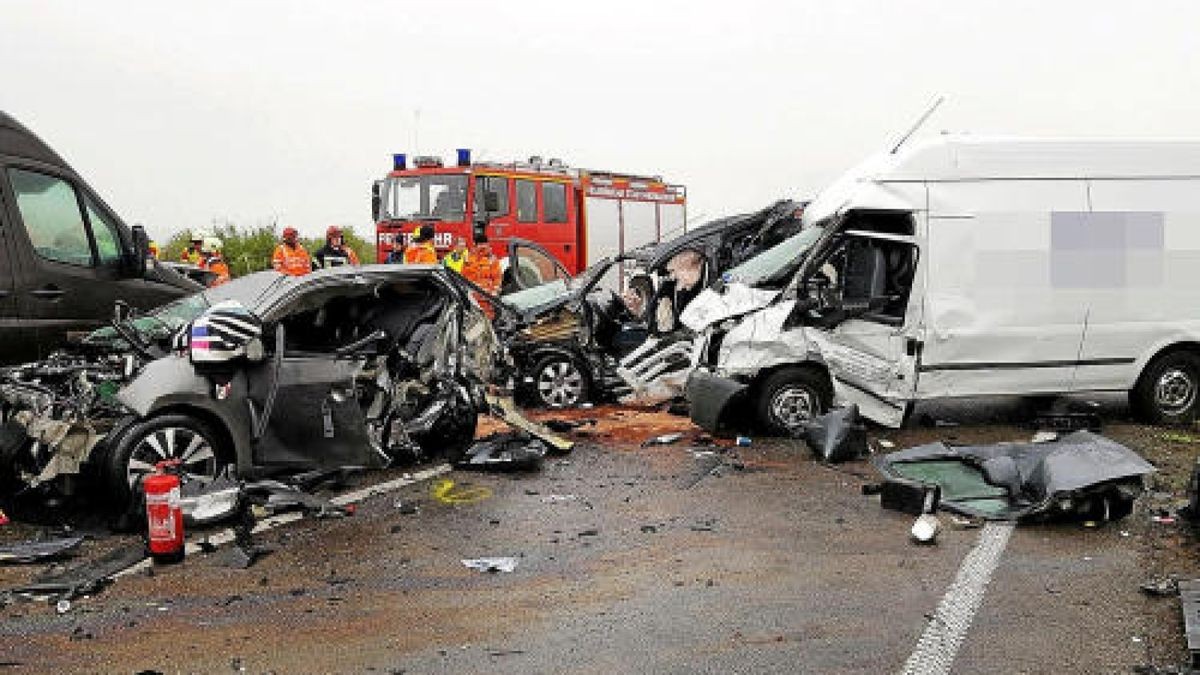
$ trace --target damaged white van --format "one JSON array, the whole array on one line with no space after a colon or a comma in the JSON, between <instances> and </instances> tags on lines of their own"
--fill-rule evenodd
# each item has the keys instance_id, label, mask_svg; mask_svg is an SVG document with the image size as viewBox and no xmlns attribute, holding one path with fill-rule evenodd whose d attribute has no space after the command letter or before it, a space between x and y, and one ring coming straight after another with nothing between
<instances>
[{"instance_id":1,"label":"damaged white van","mask_svg":"<svg viewBox=\"0 0 1200 675\"><path fill-rule=\"evenodd\" d=\"M695 300L680 320L703 330L687 390L694 421L711 430L734 416L730 409L746 405L771 432L789 433L834 403L857 403L865 417L888 426L901 426L916 400L1001 395L1033 396L1102 391L1128 391L1134 411L1150 422L1165 423L1195 419L1200 396L1200 142L1146 141L1028 140L943 136L868 161L830 186L805 210L805 225L822 231L790 284L766 306L739 317L722 295L740 296L736 281ZM731 316L712 324L714 311Z\"/></svg>"}]
</instances>

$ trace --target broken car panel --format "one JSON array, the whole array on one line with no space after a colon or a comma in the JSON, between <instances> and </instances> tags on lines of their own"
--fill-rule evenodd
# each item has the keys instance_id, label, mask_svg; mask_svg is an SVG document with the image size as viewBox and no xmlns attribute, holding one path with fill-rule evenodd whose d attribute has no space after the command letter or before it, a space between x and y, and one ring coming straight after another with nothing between
<instances>
[{"instance_id":1,"label":"broken car panel","mask_svg":"<svg viewBox=\"0 0 1200 675\"><path fill-rule=\"evenodd\" d=\"M711 377L729 377L749 387L745 400L769 428L785 433L803 423L803 416L785 417L798 399L819 401L815 413L836 402L858 404L863 415L884 425L899 426L915 401L948 397L1000 395L1051 395L1089 391L1129 391L1135 412L1156 423L1189 420L1200 410L1200 353L1195 351L1200 321L1192 312L1200 282L1185 245L1186 214L1198 209L1193 170L1200 165L1200 145L1184 143L1000 140L944 136L872 160L831 185L806 209L805 220L825 232L787 289L769 305L728 326L710 327L707 339L722 342L702 365ZM706 396L701 381L693 395Z\"/></svg>"},{"instance_id":2,"label":"broken car panel","mask_svg":"<svg viewBox=\"0 0 1200 675\"><path fill-rule=\"evenodd\" d=\"M682 317L712 285L721 284L730 268L774 247L798 229L803 205L785 200L755 213L722 219L686 233L666 243L651 245L616 259L602 261L572 281L550 255L529 242L515 241L510 245L510 259L504 301L523 315L522 325L508 342L523 376L516 386L524 398L549 407L566 407L603 395L629 399L668 398L680 392L692 365L694 329ZM768 281L764 276L749 283ZM772 280L781 284L789 277Z\"/></svg>"},{"instance_id":3,"label":"broken car panel","mask_svg":"<svg viewBox=\"0 0 1200 675\"><path fill-rule=\"evenodd\" d=\"M372 266L329 270L294 278L269 271L244 277L147 316L118 320L112 329L92 335L89 354L67 355L5 371L0 382L7 463L27 486L90 469L105 479L111 492L128 495L159 460L180 458L185 479L210 481L227 465L235 465L239 478L323 466L384 466L398 453L440 452L456 457L473 439L477 413L490 409L482 388L494 379L502 352L488 319L470 297L472 290L458 275L440 268ZM94 442L84 442L70 432L81 425L94 434ZM39 432L44 426L76 425L49 438Z\"/></svg>"}]
</instances>

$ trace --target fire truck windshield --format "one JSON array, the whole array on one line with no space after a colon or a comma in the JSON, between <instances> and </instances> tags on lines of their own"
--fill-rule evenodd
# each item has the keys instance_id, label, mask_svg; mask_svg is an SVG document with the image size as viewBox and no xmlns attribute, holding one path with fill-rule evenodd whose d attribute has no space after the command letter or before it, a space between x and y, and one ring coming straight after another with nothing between
<instances>
[{"instance_id":1,"label":"fire truck windshield","mask_svg":"<svg viewBox=\"0 0 1200 675\"><path fill-rule=\"evenodd\" d=\"M433 175L389 177L386 184L384 218L390 220L433 219L445 222L463 222L466 215L467 175L456 174L452 175Z\"/></svg>"}]
</instances>

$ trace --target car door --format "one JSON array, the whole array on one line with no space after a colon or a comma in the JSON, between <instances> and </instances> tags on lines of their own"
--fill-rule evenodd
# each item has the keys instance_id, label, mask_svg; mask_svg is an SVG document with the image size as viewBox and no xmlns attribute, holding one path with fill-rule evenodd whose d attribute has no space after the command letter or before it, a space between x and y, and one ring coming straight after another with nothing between
<instances>
[{"instance_id":1,"label":"car door","mask_svg":"<svg viewBox=\"0 0 1200 675\"><path fill-rule=\"evenodd\" d=\"M501 295L559 281L563 282L565 292L566 284L572 277L561 262L541 246L533 242L521 239L511 239L508 248L507 265L503 275Z\"/></svg>"},{"instance_id":2,"label":"car door","mask_svg":"<svg viewBox=\"0 0 1200 675\"><path fill-rule=\"evenodd\" d=\"M20 257L25 273L14 289L18 311L35 333L39 351L42 355L104 324L112 312L117 293L113 284L120 278L120 254L113 249L120 241L102 236L99 248L90 230L81 193L68 177L48 170L9 165L5 171L7 214L12 225L7 231L11 257Z\"/></svg>"},{"instance_id":3,"label":"car door","mask_svg":"<svg viewBox=\"0 0 1200 675\"><path fill-rule=\"evenodd\" d=\"M848 230L832 246L825 249L812 272L824 276L815 291L831 299L833 308L828 315L816 321L808 335L829 370L837 401L857 404L865 416L886 425L899 426L916 385L919 329L919 293L912 288L918 281L919 249L914 237Z\"/></svg>"},{"instance_id":4,"label":"car door","mask_svg":"<svg viewBox=\"0 0 1200 675\"><path fill-rule=\"evenodd\" d=\"M16 261L10 254L9 243L12 233L3 208L0 208L0 365L18 362L36 357L37 352L33 334L27 328L27 324L18 313L15 292L15 277L21 271L15 268Z\"/></svg>"}]
</instances>

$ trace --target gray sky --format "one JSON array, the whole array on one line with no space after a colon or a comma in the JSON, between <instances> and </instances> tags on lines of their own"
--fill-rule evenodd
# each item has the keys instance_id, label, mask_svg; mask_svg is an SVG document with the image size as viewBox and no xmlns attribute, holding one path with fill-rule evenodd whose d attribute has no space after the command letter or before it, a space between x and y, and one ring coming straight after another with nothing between
<instances>
[{"instance_id":1,"label":"gray sky","mask_svg":"<svg viewBox=\"0 0 1200 675\"><path fill-rule=\"evenodd\" d=\"M451 162L454 147L473 147L477 158L508 161L538 154L578 166L657 174L689 186L689 216L712 217L756 208L780 197L808 198L839 173L889 145L939 93L948 98L926 129L1008 134L1200 137L1200 70L1197 53L1200 2L851 1L801 2L453 2L68 2L3 0L0 10L0 108L16 116L59 150L128 222L145 222L154 237L223 217L248 224L275 217L312 235L337 222L369 235L369 183L389 169L391 152L440 153Z\"/></svg>"}]
</instances>

